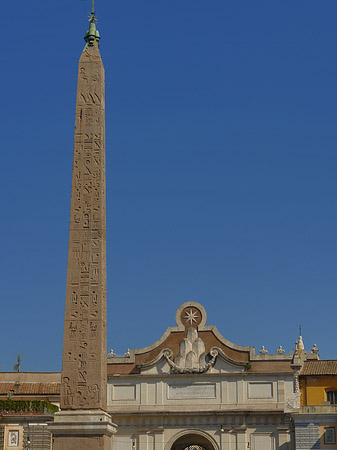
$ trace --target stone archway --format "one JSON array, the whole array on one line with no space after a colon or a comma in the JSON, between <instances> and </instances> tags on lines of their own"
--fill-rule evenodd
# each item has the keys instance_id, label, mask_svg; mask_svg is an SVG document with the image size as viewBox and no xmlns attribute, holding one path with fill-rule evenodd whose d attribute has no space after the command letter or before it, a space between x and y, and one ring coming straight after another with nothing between
<instances>
[{"instance_id":1,"label":"stone archway","mask_svg":"<svg viewBox=\"0 0 337 450\"><path fill-rule=\"evenodd\" d=\"M196 431L192 431L182 435L176 439L168 449L169 450L217 450L217 448L210 438L208 438L203 432L202 434Z\"/></svg>"}]
</instances>

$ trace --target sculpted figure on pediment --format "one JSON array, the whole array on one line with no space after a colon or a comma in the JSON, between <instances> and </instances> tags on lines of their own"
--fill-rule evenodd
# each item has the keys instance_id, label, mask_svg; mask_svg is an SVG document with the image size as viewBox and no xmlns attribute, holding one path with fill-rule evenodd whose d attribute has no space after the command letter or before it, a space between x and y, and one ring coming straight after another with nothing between
<instances>
[{"instance_id":1,"label":"sculpted figure on pediment","mask_svg":"<svg viewBox=\"0 0 337 450\"><path fill-rule=\"evenodd\" d=\"M185 338L180 342L179 349L179 353L174 360L175 364L182 368L197 368L206 364L205 356L206 358L205 347L204 342L198 337L198 333L196 329L191 327L188 331L187 338Z\"/></svg>"},{"instance_id":2,"label":"sculpted figure on pediment","mask_svg":"<svg viewBox=\"0 0 337 450\"><path fill-rule=\"evenodd\" d=\"M179 373L202 373L206 371L215 364L216 357L218 356L218 351L215 349L211 349L209 362L206 361L207 354L205 350L205 345L202 339L199 338L197 329L190 327L188 330L186 338L182 339L179 346L179 352L175 359L172 362L171 356L169 351L163 353L172 370Z\"/></svg>"}]
</instances>

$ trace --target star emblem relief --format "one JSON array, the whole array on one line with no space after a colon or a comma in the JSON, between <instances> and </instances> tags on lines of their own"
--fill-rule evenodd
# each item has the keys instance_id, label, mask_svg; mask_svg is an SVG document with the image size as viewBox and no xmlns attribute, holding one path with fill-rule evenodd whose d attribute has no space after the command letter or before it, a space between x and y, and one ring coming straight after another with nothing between
<instances>
[{"instance_id":1,"label":"star emblem relief","mask_svg":"<svg viewBox=\"0 0 337 450\"><path fill-rule=\"evenodd\" d=\"M185 312L184 317L185 321L190 323L192 325L194 321L196 323L199 316L197 312L198 311L193 311L191 308L190 310Z\"/></svg>"}]
</instances>

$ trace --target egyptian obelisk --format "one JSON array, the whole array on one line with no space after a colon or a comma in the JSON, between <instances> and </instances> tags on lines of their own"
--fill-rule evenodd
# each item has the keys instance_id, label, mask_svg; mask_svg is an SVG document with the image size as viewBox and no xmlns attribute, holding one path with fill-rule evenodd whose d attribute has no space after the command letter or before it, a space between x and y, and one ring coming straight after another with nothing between
<instances>
[{"instance_id":1,"label":"egyptian obelisk","mask_svg":"<svg viewBox=\"0 0 337 450\"><path fill-rule=\"evenodd\" d=\"M96 28L96 17L93 9L90 18L90 25L85 37L86 44L79 60L75 128L68 261L63 349L63 360L61 382L61 411L55 415L55 419L51 427L54 442L53 450L92 450L100 448L111 450L112 442L111 436L116 432L116 428L107 412L106 301L106 222L105 199L105 94L104 69L99 49L100 36Z\"/></svg>"}]
</instances>

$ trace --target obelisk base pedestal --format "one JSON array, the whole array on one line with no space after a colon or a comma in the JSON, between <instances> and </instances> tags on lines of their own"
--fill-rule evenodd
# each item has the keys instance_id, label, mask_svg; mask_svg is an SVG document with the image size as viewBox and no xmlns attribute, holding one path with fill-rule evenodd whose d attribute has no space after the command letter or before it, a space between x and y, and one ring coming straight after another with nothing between
<instances>
[{"instance_id":1,"label":"obelisk base pedestal","mask_svg":"<svg viewBox=\"0 0 337 450\"><path fill-rule=\"evenodd\" d=\"M117 426L111 420L111 416L106 412L99 410L67 410L56 413L54 417L54 422L48 425L48 429L52 433L53 445L53 450L114 450L114 436L117 431Z\"/></svg>"}]
</instances>

